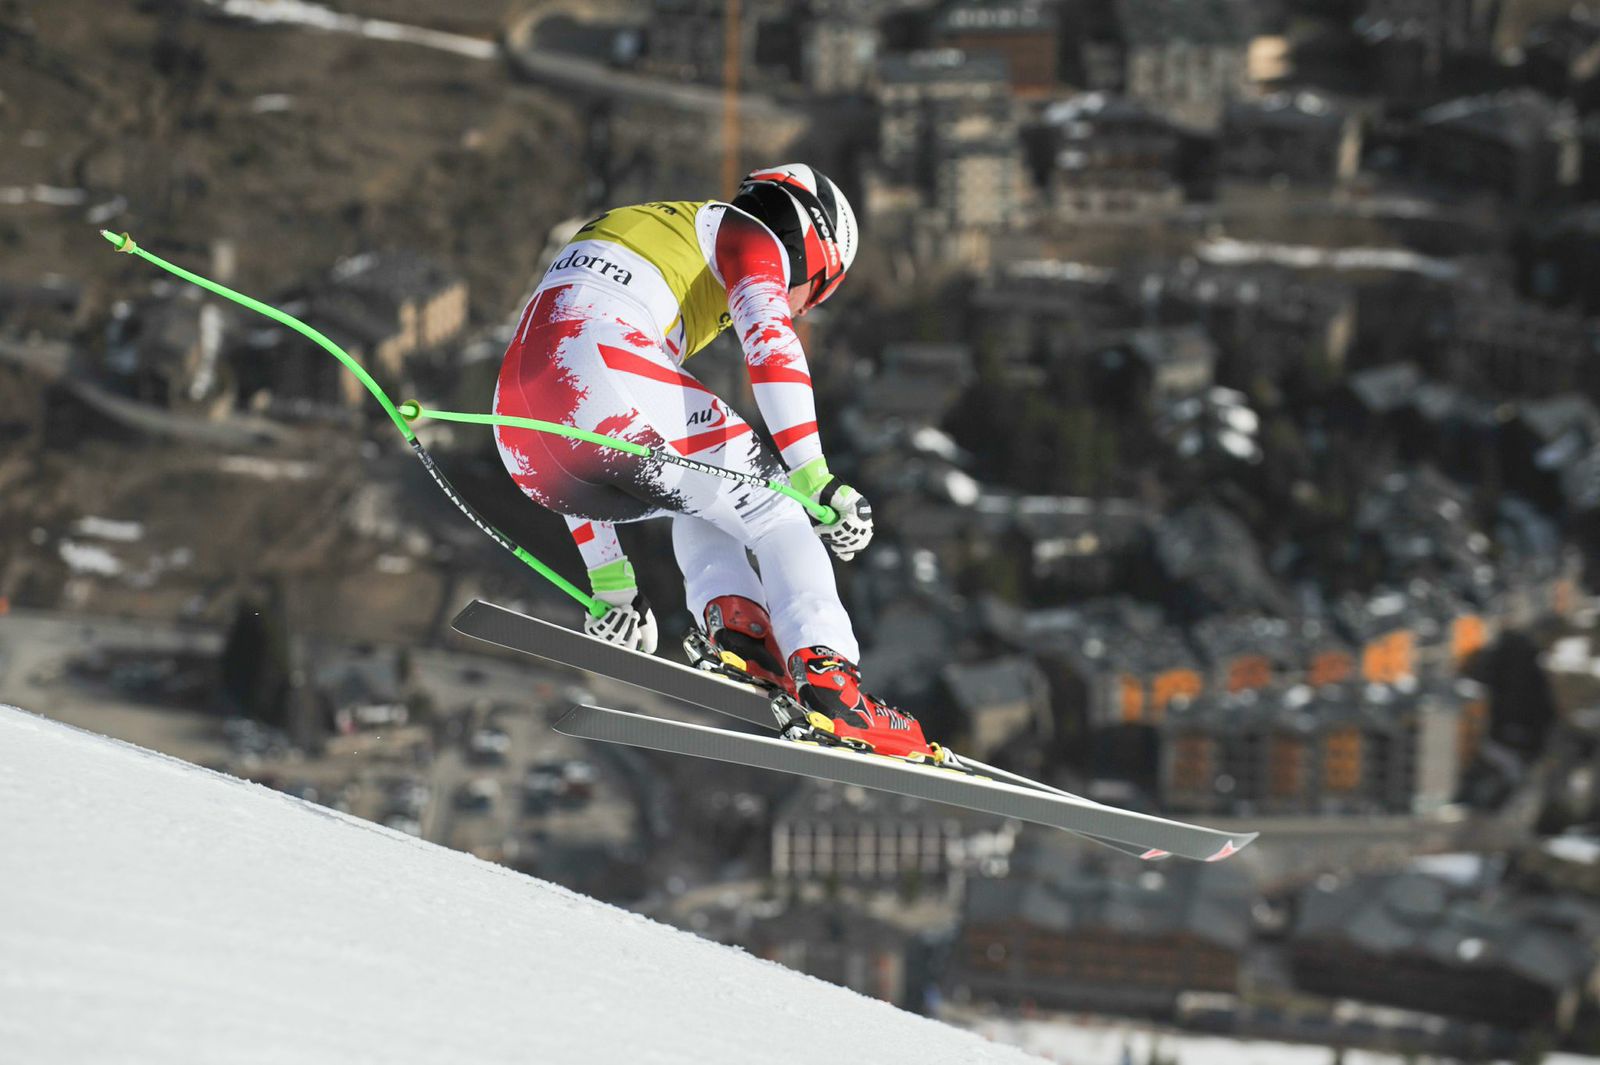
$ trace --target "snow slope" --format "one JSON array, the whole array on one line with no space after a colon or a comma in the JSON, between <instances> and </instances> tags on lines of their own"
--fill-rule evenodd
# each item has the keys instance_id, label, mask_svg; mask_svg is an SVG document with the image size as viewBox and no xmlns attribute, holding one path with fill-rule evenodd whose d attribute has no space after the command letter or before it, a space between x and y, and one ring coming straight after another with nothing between
<instances>
[{"instance_id":1,"label":"snow slope","mask_svg":"<svg viewBox=\"0 0 1600 1065\"><path fill-rule=\"evenodd\" d=\"M1039 1060L491 864L189 764L0 705L0 1059L19 1062L218 1063L625 1063L629 1065L812 1062L1016 1063Z\"/></svg>"}]
</instances>

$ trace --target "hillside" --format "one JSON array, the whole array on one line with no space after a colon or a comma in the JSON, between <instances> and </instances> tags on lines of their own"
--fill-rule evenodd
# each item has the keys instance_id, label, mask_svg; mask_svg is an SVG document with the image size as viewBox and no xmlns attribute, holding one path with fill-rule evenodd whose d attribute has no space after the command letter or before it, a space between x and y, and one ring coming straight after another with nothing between
<instances>
[{"instance_id":1,"label":"hillside","mask_svg":"<svg viewBox=\"0 0 1600 1065\"><path fill-rule=\"evenodd\" d=\"M210 771L7 707L0 707L0 914L0 1043L20 1062L384 1062L562 1062L709 1065L724 1062L1023 1062L1037 1059L502 868Z\"/></svg>"},{"instance_id":2,"label":"hillside","mask_svg":"<svg viewBox=\"0 0 1600 1065\"><path fill-rule=\"evenodd\" d=\"M0 139L12 148L0 162L0 190L55 189L45 200L0 205L0 282L33 283L54 274L84 286L83 323L88 329L112 298L126 297L149 282L107 252L96 226L128 231L192 265L204 264L213 240L227 239L238 249L239 286L257 293L277 293L360 249L401 247L433 257L466 277L479 315L498 320L524 297L549 225L583 208L578 109L551 93L513 82L500 63L383 41L220 19L199 0L108 5L82 0L29 4L0 0ZM490 41L515 7L495 0L472 0L433 25ZM372 14L409 16L419 4L371 4Z\"/></svg>"}]
</instances>

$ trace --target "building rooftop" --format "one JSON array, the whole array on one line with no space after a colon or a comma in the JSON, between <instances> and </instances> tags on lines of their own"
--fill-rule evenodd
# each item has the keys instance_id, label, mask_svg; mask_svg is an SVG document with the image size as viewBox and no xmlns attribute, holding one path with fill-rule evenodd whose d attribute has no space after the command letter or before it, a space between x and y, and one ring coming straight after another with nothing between
<instances>
[{"instance_id":1,"label":"building rooftop","mask_svg":"<svg viewBox=\"0 0 1600 1065\"><path fill-rule=\"evenodd\" d=\"M337 340L346 340L364 345L378 345L393 338L400 330L399 320L393 314L384 314L373 300L365 298L363 293L347 289L334 288L317 294L312 299L309 317L318 328Z\"/></svg>"},{"instance_id":2,"label":"building rooftop","mask_svg":"<svg viewBox=\"0 0 1600 1065\"><path fill-rule=\"evenodd\" d=\"M1548 575L1558 571L1564 547L1560 528L1552 518L1527 501L1512 496L1501 500L1494 537L1500 553L1500 568Z\"/></svg>"},{"instance_id":3,"label":"building rooftop","mask_svg":"<svg viewBox=\"0 0 1600 1065\"><path fill-rule=\"evenodd\" d=\"M1071 607L1023 611L993 599L985 599L978 608L984 624L995 635L1031 652L1064 653L1094 671L1122 671L1143 675L1165 670L1194 667L1197 663L1194 652L1179 630L1168 623L1160 609L1123 596L1088 600Z\"/></svg>"},{"instance_id":4,"label":"building rooftop","mask_svg":"<svg viewBox=\"0 0 1600 1065\"><path fill-rule=\"evenodd\" d=\"M884 346L881 359L884 369L911 374L921 373L953 375L961 380L973 376L973 350L970 344L943 342L898 342Z\"/></svg>"},{"instance_id":5,"label":"building rooftop","mask_svg":"<svg viewBox=\"0 0 1600 1065\"><path fill-rule=\"evenodd\" d=\"M1360 371L1350 375L1347 381L1348 387L1362 407L1374 414L1389 414L1404 408L1411 404L1423 379L1420 371L1414 363L1400 362Z\"/></svg>"},{"instance_id":6,"label":"building rooftop","mask_svg":"<svg viewBox=\"0 0 1600 1065\"><path fill-rule=\"evenodd\" d=\"M1255 538L1241 519L1217 503L1206 501L1187 506L1155 525L1155 553L1168 579L1189 585L1212 609L1242 609L1282 615L1289 612L1288 597L1266 566Z\"/></svg>"},{"instance_id":7,"label":"building rooftop","mask_svg":"<svg viewBox=\"0 0 1600 1065\"><path fill-rule=\"evenodd\" d=\"M945 9L937 18L935 24L937 31L943 34L1003 34L1027 32L1054 32L1059 20L1056 7L1039 0L998 0L994 2L978 2L974 0L964 0Z\"/></svg>"},{"instance_id":8,"label":"building rooftop","mask_svg":"<svg viewBox=\"0 0 1600 1065\"><path fill-rule=\"evenodd\" d=\"M1326 98L1314 92L1274 93L1257 100L1243 100L1230 102L1225 113L1226 123L1291 129L1317 130L1342 127L1346 117L1344 110Z\"/></svg>"},{"instance_id":9,"label":"building rooftop","mask_svg":"<svg viewBox=\"0 0 1600 1065\"><path fill-rule=\"evenodd\" d=\"M1521 88L1497 93L1461 98L1436 105L1422 112L1420 120L1424 127L1452 129L1496 140L1522 148L1531 147L1546 140L1555 126L1568 120L1568 116L1559 105L1535 90Z\"/></svg>"},{"instance_id":10,"label":"building rooftop","mask_svg":"<svg viewBox=\"0 0 1600 1065\"><path fill-rule=\"evenodd\" d=\"M1253 5L1243 0L1115 0L1116 18L1124 40L1132 46L1156 46L1172 44L1208 45L1229 44L1241 46L1257 34L1257 18Z\"/></svg>"},{"instance_id":11,"label":"building rooftop","mask_svg":"<svg viewBox=\"0 0 1600 1065\"><path fill-rule=\"evenodd\" d=\"M1473 397L1454 385L1431 381L1424 381L1414 389L1413 405L1422 418L1434 424L1456 422L1490 431L1498 425L1494 405L1487 401Z\"/></svg>"},{"instance_id":12,"label":"building rooftop","mask_svg":"<svg viewBox=\"0 0 1600 1065\"><path fill-rule=\"evenodd\" d=\"M1592 238L1600 237L1600 204L1584 204L1560 212L1548 223L1550 232L1563 235L1569 234ZM1585 124L1586 131L1592 128L1596 137L1600 137L1600 115L1595 115Z\"/></svg>"},{"instance_id":13,"label":"building rooftop","mask_svg":"<svg viewBox=\"0 0 1600 1065\"><path fill-rule=\"evenodd\" d=\"M861 403L875 419L895 418L915 426L937 426L960 397L965 379L927 373L888 370L875 376L858 388Z\"/></svg>"},{"instance_id":14,"label":"building rooftop","mask_svg":"<svg viewBox=\"0 0 1600 1065\"><path fill-rule=\"evenodd\" d=\"M1569 510L1574 513L1585 513L1600 510L1600 443L1596 443L1586 452L1575 458L1563 468L1561 476L1563 493Z\"/></svg>"},{"instance_id":15,"label":"building rooftop","mask_svg":"<svg viewBox=\"0 0 1600 1065\"><path fill-rule=\"evenodd\" d=\"M1367 252L1382 255L1383 249L1349 249L1341 253L1281 245L1258 245L1221 238L1199 245L1197 258L1181 259L1175 267L1153 272L1130 272L1126 283L1137 288L1137 297L1146 304L1170 297L1201 309L1213 306L1247 306L1278 319L1324 320L1348 307L1356 297L1349 284L1325 271L1342 269L1326 256ZM1302 249L1310 253L1309 259L1299 254Z\"/></svg>"},{"instance_id":16,"label":"building rooftop","mask_svg":"<svg viewBox=\"0 0 1600 1065\"><path fill-rule=\"evenodd\" d=\"M1136 358L1152 367L1173 363L1197 360L1214 363L1218 355L1216 345L1204 328L1194 322L1171 326L1147 327L1134 330L1128 335L1126 348Z\"/></svg>"},{"instance_id":17,"label":"building rooftop","mask_svg":"<svg viewBox=\"0 0 1600 1065\"><path fill-rule=\"evenodd\" d=\"M404 658L398 650L390 648L330 648L315 654L312 676L315 687L332 700L336 707L371 702L400 702L407 680L404 670Z\"/></svg>"},{"instance_id":18,"label":"building rooftop","mask_svg":"<svg viewBox=\"0 0 1600 1065\"><path fill-rule=\"evenodd\" d=\"M396 252L366 252L346 258L337 263L329 274L335 286L381 296L392 300L427 299L460 282L459 277L438 263L416 253L400 251Z\"/></svg>"},{"instance_id":19,"label":"building rooftop","mask_svg":"<svg viewBox=\"0 0 1600 1065\"><path fill-rule=\"evenodd\" d=\"M1379 542L1394 581L1406 583L1406 592L1415 602L1443 592L1439 575L1469 576L1476 567L1488 564L1492 543L1475 525L1472 493L1426 466L1392 472L1367 487L1357 501L1353 523L1356 531ZM1413 574L1423 574L1431 579L1416 590L1408 587Z\"/></svg>"},{"instance_id":20,"label":"building rooftop","mask_svg":"<svg viewBox=\"0 0 1600 1065\"><path fill-rule=\"evenodd\" d=\"M1201 620L1189 629L1190 638L1205 661L1217 662L1248 654L1263 655L1276 664L1290 663L1300 659L1303 645L1296 625L1284 618L1257 613L1214 615Z\"/></svg>"},{"instance_id":21,"label":"building rooftop","mask_svg":"<svg viewBox=\"0 0 1600 1065\"><path fill-rule=\"evenodd\" d=\"M1045 686L1045 680L1037 665L1027 656L1013 655L978 663L949 665L942 670L940 676L960 708L968 714L976 714L994 706L1028 702L1040 696Z\"/></svg>"},{"instance_id":22,"label":"building rooftop","mask_svg":"<svg viewBox=\"0 0 1600 1065\"><path fill-rule=\"evenodd\" d=\"M1415 630L1418 616L1415 605L1402 589L1379 587L1368 594L1348 593L1340 598L1334 606L1334 613L1341 625L1354 641L1361 643L1398 629Z\"/></svg>"},{"instance_id":23,"label":"building rooftop","mask_svg":"<svg viewBox=\"0 0 1600 1065\"><path fill-rule=\"evenodd\" d=\"M774 812L773 825L795 822L833 821L844 817L853 822L874 821L891 830L902 824L931 823L942 826L948 838L993 831L1003 822L1002 818L949 806L930 803L891 793L828 781L806 779Z\"/></svg>"},{"instance_id":24,"label":"building rooftop","mask_svg":"<svg viewBox=\"0 0 1600 1065\"><path fill-rule=\"evenodd\" d=\"M957 641L956 619L948 620L945 613L931 608L924 597L902 590L898 598L883 604L876 611L871 642L865 647L861 664L863 674L870 679L875 692L888 698L900 698L900 692L923 690L942 664L951 645ZM903 589L903 578L897 578Z\"/></svg>"},{"instance_id":25,"label":"building rooftop","mask_svg":"<svg viewBox=\"0 0 1600 1065\"><path fill-rule=\"evenodd\" d=\"M949 82L1006 84L1008 80L1008 65L1002 57L991 55L970 55L958 49L948 48L884 55L878 62L878 79L884 85L921 84Z\"/></svg>"},{"instance_id":26,"label":"building rooftop","mask_svg":"<svg viewBox=\"0 0 1600 1065\"><path fill-rule=\"evenodd\" d=\"M1149 509L1133 501L1071 497L1021 496L992 492L981 496L976 506L980 513L995 520L997 529L1011 528L1030 542L1039 563L1074 555L1083 556L1126 551L1139 548L1147 541L1153 517Z\"/></svg>"},{"instance_id":27,"label":"building rooftop","mask_svg":"<svg viewBox=\"0 0 1600 1065\"><path fill-rule=\"evenodd\" d=\"M1042 119L1047 124L1066 127L1082 124L1097 124L1106 123L1156 125L1171 128L1172 124L1137 101L1123 95L1099 91L1079 94L1051 104L1044 109Z\"/></svg>"},{"instance_id":28,"label":"building rooftop","mask_svg":"<svg viewBox=\"0 0 1600 1065\"><path fill-rule=\"evenodd\" d=\"M1600 935L1600 908L1574 900L1500 894L1480 897L1442 877L1416 872L1365 875L1341 882L1328 877L1301 894L1294 936L1342 941L1372 955L1420 957L1455 968L1507 970L1548 988L1562 989L1587 980L1598 962L1592 945Z\"/></svg>"},{"instance_id":29,"label":"building rooftop","mask_svg":"<svg viewBox=\"0 0 1600 1065\"><path fill-rule=\"evenodd\" d=\"M1254 895L1248 878L1237 866L1165 863L1159 867L1090 854L1080 848L1059 847L1025 834L1012 858L1012 875L1005 879L975 880L969 885L964 914L964 924L1021 922L1043 931L1062 933L1115 934L1136 938L1188 935L1233 950L1244 950L1250 939L1250 903Z\"/></svg>"},{"instance_id":30,"label":"building rooftop","mask_svg":"<svg viewBox=\"0 0 1600 1065\"><path fill-rule=\"evenodd\" d=\"M1516 417L1518 421L1544 443L1553 443L1570 433L1575 433L1591 442L1600 441L1600 410L1586 397L1574 394L1564 394L1544 399L1523 401L1520 405Z\"/></svg>"},{"instance_id":31,"label":"building rooftop","mask_svg":"<svg viewBox=\"0 0 1600 1065\"><path fill-rule=\"evenodd\" d=\"M134 344L141 362L148 368L170 368L175 361L187 355L201 340L201 317L203 304L191 299L163 299L141 308L137 321L137 334Z\"/></svg>"}]
</instances>

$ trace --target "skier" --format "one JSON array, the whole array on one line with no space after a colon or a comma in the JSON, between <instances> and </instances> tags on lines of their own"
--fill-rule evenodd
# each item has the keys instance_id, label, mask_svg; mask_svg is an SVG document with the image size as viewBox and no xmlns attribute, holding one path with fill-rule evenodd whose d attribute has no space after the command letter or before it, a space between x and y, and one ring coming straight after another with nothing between
<instances>
[{"instance_id":1,"label":"skier","mask_svg":"<svg viewBox=\"0 0 1600 1065\"><path fill-rule=\"evenodd\" d=\"M564 515L588 571L593 594L611 609L585 621L586 632L624 647L654 652L657 624L616 535L615 524L667 515L690 609L702 622L713 661L728 651L759 683L789 692L806 713L791 736L866 744L880 754L932 756L918 721L870 696L861 686L858 644L836 588L827 550L848 561L867 545L873 533L872 510L860 493L831 474L821 445L807 360L791 321L833 294L853 261L859 239L854 213L836 184L808 165L790 164L753 171L730 202L656 202L611 209L583 226L552 263L525 310L503 361L494 401L495 413L552 421L671 450L700 461L767 478L787 476L790 486L839 513L836 524L815 527L797 502L768 490L531 430L496 427L497 448L511 476L529 498ZM758 407L778 451L767 448L744 421L683 367L686 361L730 325L740 340Z\"/></svg>"}]
</instances>

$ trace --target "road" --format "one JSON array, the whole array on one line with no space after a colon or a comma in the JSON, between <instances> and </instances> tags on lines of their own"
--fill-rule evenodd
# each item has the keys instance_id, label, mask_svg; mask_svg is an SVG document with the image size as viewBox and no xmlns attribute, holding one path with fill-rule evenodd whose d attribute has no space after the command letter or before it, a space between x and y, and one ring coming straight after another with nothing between
<instances>
[{"instance_id":1,"label":"road","mask_svg":"<svg viewBox=\"0 0 1600 1065\"><path fill-rule=\"evenodd\" d=\"M30 369L44 377L46 381L54 383L69 372L73 350L69 344L57 341L37 341L19 342L7 339L0 339L0 359Z\"/></svg>"},{"instance_id":2,"label":"road","mask_svg":"<svg viewBox=\"0 0 1600 1065\"><path fill-rule=\"evenodd\" d=\"M290 24L330 32L349 34L380 41L388 41L430 48L477 60L493 60L500 52L494 41L379 19L346 14L307 0L203 0L207 5L222 16L264 24Z\"/></svg>"},{"instance_id":3,"label":"road","mask_svg":"<svg viewBox=\"0 0 1600 1065\"><path fill-rule=\"evenodd\" d=\"M133 620L18 609L0 618L0 701L73 725L196 762L290 785L314 787L321 802L344 801L358 815L380 820L392 810L391 784L418 780L430 789L421 824L423 838L489 857L510 859L535 836L554 843L625 845L659 837L673 816L673 796L644 759L629 758L553 732L548 722L575 700L596 701L685 716L657 696L528 660L489 656L465 650L417 649L411 652L416 686L431 696L441 718L459 714L469 723L419 766L413 753L428 749L427 732L416 728L335 738L335 753L323 758L242 762L223 738L216 714L152 706L67 675L71 660L108 647L157 653L187 652L212 656L220 652L223 635L217 630ZM524 818L521 782L531 764L588 761L598 772L592 801ZM509 752L495 763L471 761L466 743L474 730L492 722L510 736ZM493 780L500 791L487 813L463 812L453 806L459 789L473 780Z\"/></svg>"},{"instance_id":4,"label":"road","mask_svg":"<svg viewBox=\"0 0 1600 1065\"><path fill-rule=\"evenodd\" d=\"M214 448L248 449L291 441L297 436L291 428L267 419L236 413L217 419L185 414L120 396L72 372L73 351L69 345L57 342L26 342L0 341L0 360L28 368L52 383L62 383L75 395L110 420L135 430L153 435L170 437Z\"/></svg>"},{"instance_id":5,"label":"road","mask_svg":"<svg viewBox=\"0 0 1600 1065\"><path fill-rule=\"evenodd\" d=\"M110 646L154 652L192 652L214 654L220 651L222 636L215 631L153 625L149 622L15 609L0 618L0 701L79 727L202 764L217 764L229 753L212 717L192 711L163 709L129 699L113 691L82 685L65 676L66 663L95 649Z\"/></svg>"},{"instance_id":6,"label":"road","mask_svg":"<svg viewBox=\"0 0 1600 1065\"><path fill-rule=\"evenodd\" d=\"M643 761L631 761L554 732L548 725L576 700L630 706L659 714L689 716L656 695L579 672L550 667L536 661L449 650L418 650L412 655L417 685L431 695L443 714L462 707L470 710L471 722L460 739L438 753L431 774L435 800L423 827L425 838L467 850L492 849L535 830L552 840L629 843L640 830L654 837L660 824L671 816L669 795ZM534 819L520 818L523 775L531 764L577 759L591 763L599 773L594 800L579 810L555 809ZM473 729L491 722L510 736L510 750L502 764L470 764L465 744ZM473 779L495 780L501 794L489 814L461 813L450 803L459 788ZM636 800L646 798L651 808L636 813Z\"/></svg>"},{"instance_id":7,"label":"road","mask_svg":"<svg viewBox=\"0 0 1600 1065\"><path fill-rule=\"evenodd\" d=\"M517 71L528 79L564 88L712 116L721 116L723 95L717 88L628 73L597 61L532 46L532 28L545 11L521 19L507 34L506 54ZM441 50L476 60L492 60L501 54L501 47L488 40L390 21L340 13L324 5L298 0L204 0L218 15L263 24L283 24ZM739 96L740 113L753 122L768 123L798 116L772 98L745 92Z\"/></svg>"},{"instance_id":8,"label":"road","mask_svg":"<svg viewBox=\"0 0 1600 1065\"><path fill-rule=\"evenodd\" d=\"M637 74L591 60L537 48L530 44L508 45L508 57L518 73L532 81L657 107L667 107L712 118L722 115L724 93L716 87ZM741 121L757 124L790 121L797 126L805 120L796 110L766 96L741 92L738 98ZM707 129L708 142L720 136L719 126Z\"/></svg>"}]
</instances>

